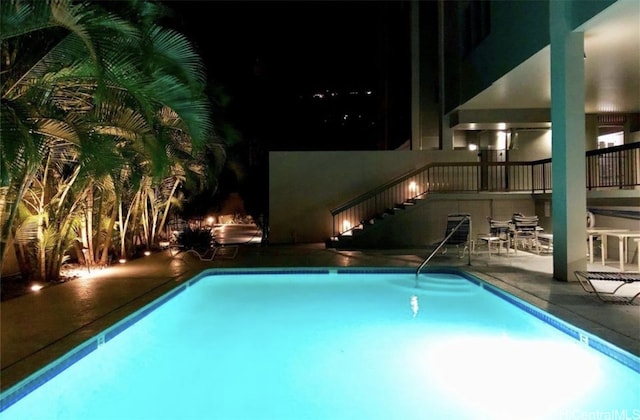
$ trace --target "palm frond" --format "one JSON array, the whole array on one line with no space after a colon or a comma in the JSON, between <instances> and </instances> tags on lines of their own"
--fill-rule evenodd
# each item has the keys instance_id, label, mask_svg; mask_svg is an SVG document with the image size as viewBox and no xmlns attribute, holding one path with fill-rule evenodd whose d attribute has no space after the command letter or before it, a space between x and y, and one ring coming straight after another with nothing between
<instances>
[{"instance_id":1,"label":"palm frond","mask_svg":"<svg viewBox=\"0 0 640 420\"><path fill-rule=\"evenodd\" d=\"M3 139L0 142L0 185L5 186L9 186L15 175L29 170L28 166L30 162L39 161L38 157L38 138L32 134L34 128L33 121L29 119L30 113L26 104L21 101L15 101L3 99L0 105L0 137ZM35 164L31 164L33 169Z\"/></svg>"},{"instance_id":2,"label":"palm frond","mask_svg":"<svg viewBox=\"0 0 640 420\"><path fill-rule=\"evenodd\" d=\"M79 137L75 128L67 122L50 118L37 118L33 121L35 122L34 132L46 137L62 143L65 145L79 145Z\"/></svg>"},{"instance_id":3,"label":"palm frond","mask_svg":"<svg viewBox=\"0 0 640 420\"><path fill-rule=\"evenodd\" d=\"M150 27L148 36L150 40L150 50L148 52L156 63L157 67L162 69L165 73L170 74L178 78L189 86L192 91L197 92L201 92L206 82L206 78L203 61L197 53L188 39L181 34L172 30L160 27L155 25Z\"/></svg>"},{"instance_id":4,"label":"palm frond","mask_svg":"<svg viewBox=\"0 0 640 420\"><path fill-rule=\"evenodd\" d=\"M50 19L51 15L50 0L36 1L12 0L3 0L0 4L0 26L2 30L0 33L0 40L10 39L16 37L52 26Z\"/></svg>"},{"instance_id":5,"label":"palm frond","mask_svg":"<svg viewBox=\"0 0 640 420\"><path fill-rule=\"evenodd\" d=\"M89 8L86 4L82 4L72 5L69 0L54 0L51 5L51 19L54 24L66 28L77 37L80 38L91 56L96 63L100 60L96 53L90 32L85 21L87 17L92 15L94 9Z\"/></svg>"}]
</instances>

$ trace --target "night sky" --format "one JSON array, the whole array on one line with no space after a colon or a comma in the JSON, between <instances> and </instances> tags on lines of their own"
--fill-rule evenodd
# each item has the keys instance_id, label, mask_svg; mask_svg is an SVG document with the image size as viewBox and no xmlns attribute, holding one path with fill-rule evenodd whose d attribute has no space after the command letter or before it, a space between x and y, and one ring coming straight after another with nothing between
<instances>
[{"instance_id":1,"label":"night sky","mask_svg":"<svg viewBox=\"0 0 640 420\"><path fill-rule=\"evenodd\" d=\"M399 116L409 110L408 3L401 1L384 2L380 1L201 1L165 1L172 11L171 26L183 33L193 42L205 61L210 83L223 88L232 100L226 114L247 139L260 141L268 150L370 150L394 148L408 138L408 116ZM312 99L313 93L325 93L324 100ZM404 121L389 121L389 115L396 119Z\"/></svg>"},{"instance_id":2,"label":"night sky","mask_svg":"<svg viewBox=\"0 0 640 420\"><path fill-rule=\"evenodd\" d=\"M174 10L176 24L196 45L206 62L211 77L225 83L237 83L252 75L256 59L260 60L264 77L274 78L291 87L309 87L314 84L374 82L370 69L376 65L378 10L375 3L359 1L355 2L265 1L168 1L167 5Z\"/></svg>"}]
</instances>

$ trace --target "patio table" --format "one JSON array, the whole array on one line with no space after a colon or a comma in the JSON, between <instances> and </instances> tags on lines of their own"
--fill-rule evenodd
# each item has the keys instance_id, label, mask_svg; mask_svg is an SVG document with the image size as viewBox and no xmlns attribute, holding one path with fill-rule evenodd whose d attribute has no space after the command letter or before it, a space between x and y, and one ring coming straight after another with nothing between
<instances>
[{"instance_id":1,"label":"patio table","mask_svg":"<svg viewBox=\"0 0 640 420\"><path fill-rule=\"evenodd\" d=\"M608 236L612 236L618 238L619 252L619 257L620 271L624 273L624 265L628 258L627 254L628 248L628 238L640 238L640 231L627 231L625 232L609 232L603 233L603 238ZM605 246L605 242L603 240L603 247L602 258L603 266L607 255L607 251Z\"/></svg>"},{"instance_id":2,"label":"patio table","mask_svg":"<svg viewBox=\"0 0 640 420\"><path fill-rule=\"evenodd\" d=\"M617 229L611 228L602 227L598 228L587 228L588 244L588 251L591 265L593 262L593 244L594 238L599 236L602 237L602 263L604 266L607 244L606 233L613 233L628 232L628 229Z\"/></svg>"},{"instance_id":3,"label":"patio table","mask_svg":"<svg viewBox=\"0 0 640 420\"><path fill-rule=\"evenodd\" d=\"M499 255L504 244L506 244L506 252L508 257L510 246L510 242L508 238L497 236L493 236L490 234L478 234L477 239L482 241L486 241L488 246L489 258L491 258L492 250L492 243L497 244L497 252Z\"/></svg>"}]
</instances>

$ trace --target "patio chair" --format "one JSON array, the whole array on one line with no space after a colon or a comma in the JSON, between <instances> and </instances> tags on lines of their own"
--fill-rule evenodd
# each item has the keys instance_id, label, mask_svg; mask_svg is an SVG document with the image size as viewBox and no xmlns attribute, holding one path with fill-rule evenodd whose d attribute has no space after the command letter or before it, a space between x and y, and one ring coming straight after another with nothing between
<instances>
[{"instance_id":1,"label":"patio chair","mask_svg":"<svg viewBox=\"0 0 640 420\"><path fill-rule=\"evenodd\" d=\"M537 254L541 253L540 252L538 237L538 216L525 216L519 213L513 215L511 231L512 241L515 252L517 253L518 244L522 243L524 248L526 243L529 249L532 249L535 244Z\"/></svg>"},{"instance_id":2,"label":"patio chair","mask_svg":"<svg viewBox=\"0 0 640 420\"><path fill-rule=\"evenodd\" d=\"M459 214L449 214L447 217L447 225L445 235L446 239L451 233L451 235L446 241L443 253L446 253L446 246L449 245L455 246L458 252L458 257L463 258L466 252L470 252L470 244L471 222L470 214L466 213L461 213ZM456 231L452 233L452 232L460 223L460 225Z\"/></svg>"},{"instance_id":3,"label":"patio chair","mask_svg":"<svg viewBox=\"0 0 640 420\"><path fill-rule=\"evenodd\" d=\"M588 293L594 294L603 302L632 303L634 299L640 295L640 273L618 272L598 272L576 271L575 274L583 289Z\"/></svg>"}]
</instances>

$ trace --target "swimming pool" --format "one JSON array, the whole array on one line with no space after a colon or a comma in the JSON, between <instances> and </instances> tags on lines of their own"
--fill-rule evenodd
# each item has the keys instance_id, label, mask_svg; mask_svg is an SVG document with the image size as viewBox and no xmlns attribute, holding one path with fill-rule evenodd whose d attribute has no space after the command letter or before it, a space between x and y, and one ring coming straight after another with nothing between
<instances>
[{"instance_id":1,"label":"swimming pool","mask_svg":"<svg viewBox=\"0 0 640 420\"><path fill-rule=\"evenodd\" d=\"M463 272L445 270L422 274L416 289L414 271L399 269L322 269L272 270L220 270L205 272L84 344L63 358L2 394L2 419L53 418L91 419L136 418L294 419L487 418L592 418L596 415L640 417L639 359Z\"/></svg>"}]
</instances>

